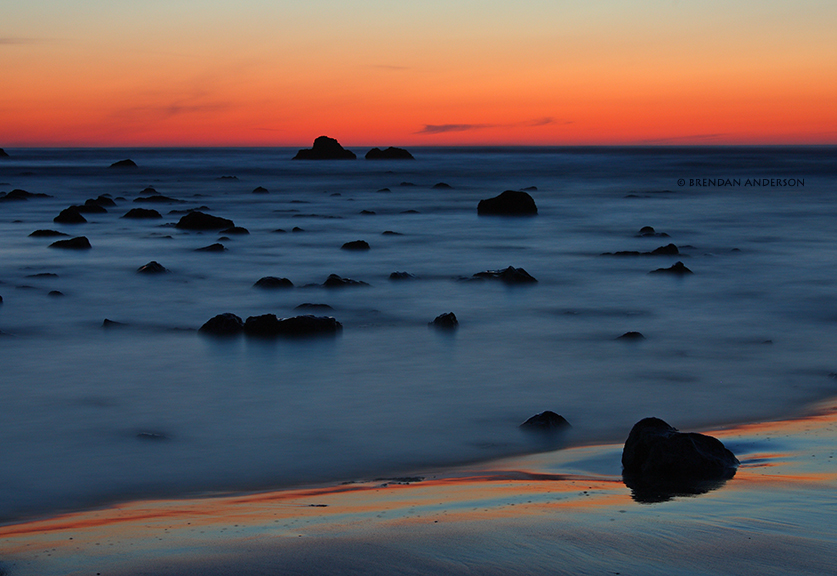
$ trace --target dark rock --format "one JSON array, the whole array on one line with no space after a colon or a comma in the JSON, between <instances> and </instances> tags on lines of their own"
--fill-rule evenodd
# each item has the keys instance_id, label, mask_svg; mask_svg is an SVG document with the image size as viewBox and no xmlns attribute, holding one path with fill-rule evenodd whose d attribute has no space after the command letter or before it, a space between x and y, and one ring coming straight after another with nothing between
<instances>
[{"instance_id":1,"label":"dark rock","mask_svg":"<svg viewBox=\"0 0 837 576\"><path fill-rule=\"evenodd\" d=\"M224 313L215 316L202 325L199 331L205 333L217 335L232 335L240 333L243 329L244 324L241 318L231 313Z\"/></svg>"},{"instance_id":2,"label":"dark rock","mask_svg":"<svg viewBox=\"0 0 837 576\"><path fill-rule=\"evenodd\" d=\"M529 186L524 188L523 188L520 190L527 191L536 191L538 190L537 186Z\"/></svg>"},{"instance_id":3,"label":"dark rock","mask_svg":"<svg viewBox=\"0 0 837 576\"><path fill-rule=\"evenodd\" d=\"M646 338L640 332L634 331L629 331L618 337L617 340L642 340Z\"/></svg>"},{"instance_id":4,"label":"dark rock","mask_svg":"<svg viewBox=\"0 0 837 576\"><path fill-rule=\"evenodd\" d=\"M572 427L565 418L552 411L545 411L531 417L518 426L522 430L538 432L556 432Z\"/></svg>"},{"instance_id":5,"label":"dark rock","mask_svg":"<svg viewBox=\"0 0 837 576\"><path fill-rule=\"evenodd\" d=\"M233 175L226 175L216 178L216 180L238 180L238 177Z\"/></svg>"},{"instance_id":6,"label":"dark rock","mask_svg":"<svg viewBox=\"0 0 837 576\"><path fill-rule=\"evenodd\" d=\"M152 186L147 186L147 187L143 189L140 193L141 194L159 194L159 192Z\"/></svg>"},{"instance_id":7,"label":"dark rock","mask_svg":"<svg viewBox=\"0 0 837 576\"><path fill-rule=\"evenodd\" d=\"M183 216L175 226L180 229L197 230L218 230L230 228L235 226L232 220L227 219L211 215L198 211L194 211Z\"/></svg>"},{"instance_id":8,"label":"dark rock","mask_svg":"<svg viewBox=\"0 0 837 576\"><path fill-rule=\"evenodd\" d=\"M306 231L303 228L296 226L292 228L291 232L294 233L302 232Z\"/></svg>"},{"instance_id":9,"label":"dark rock","mask_svg":"<svg viewBox=\"0 0 837 576\"><path fill-rule=\"evenodd\" d=\"M385 187L384 188L378 189L377 192L382 193L388 193L392 191L389 188Z\"/></svg>"},{"instance_id":10,"label":"dark rock","mask_svg":"<svg viewBox=\"0 0 837 576\"><path fill-rule=\"evenodd\" d=\"M355 241L347 242L342 245L340 249L346 250L359 251L363 251L370 250L370 246L366 241L360 240Z\"/></svg>"},{"instance_id":11,"label":"dark rock","mask_svg":"<svg viewBox=\"0 0 837 576\"><path fill-rule=\"evenodd\" d=\"M635 497L645 501L656 501L666 499L676 494L692 494L706 492L705 482L724 481L734 476L739 460L717 438L701 434L680 432L659 418L645 418L634 425L625 443L622 455L623 477L626 484L634 490Z\"/></svg>"},{"instance_id":12,"label":"dark rock","mask_svg":"<svg viewBox=\"0 0 837 576\"><path fill-rule=\"evenodd\" d=\"M94 214L101 213L107 213L107 210L93 199L87 199L83 205L79 205L73 206L80 213L90 213Z\"/></svg>"},{"instance_id":13,"label":"dark rock","mask_svg":"<svg viewBox=\"0 0 837 576\"><path fill-rule=\"evenodd\" d=\"M272 233L286 233L288 232L284 229L276 229L272 231L274 232Z\"/></svg>"},{"instance_id":14,"label":"dark rock","mask_svg":"<svg viewBox=\"0 0 837 576\"><path fill-rule=\"evenodd\" d=\"M383 159L388 160L414 160L414 158L410 152L405 149L394 147L389 147L384 150L382 150L376 147L368 151L365 156L365 159L370 160L379 160Z\"/></svg>"},{"instance_id":15,"label":"dark rock","mask_svg":"<svg viewBox=\"0 0 837 576\"><path fill-rule=\"evenodd\" d=\"M117 205L115 201L107 195L101 195L92 201L97 204L104 207L114 207Z\"/></svg>"},{"instance_id":16,"label":"dark rock","mask_svg":"<svg viewBox=\"0 0 837 576\"><path fill-rule=\"evenodd\" d=\"M266 194L269 192L268 189L261 186L257 186L252 192L254 194Z\"/></svg>"},{"instance_id":17,"label":"dark rock","mask_svg":"<svg viewBox=\"0 0 837 576\"><path fill-rule=\"evenodd\" d=\"M150 196L136 198L133 202L136 203L152 203L163 204L182 203L183 201L156 193L155 190L155 194Z\"/></svg>"},{"instance_id":18,"label":"dark rock","mask_svg":"<svg viewBox=\"0 0 837 576\"><path fill-rule=\"evenodd\" d=\"M108 329L124 327L125 326L127 326L123 323L111 320L106 318L103 322L102 324L102 328Z\"/></svg>"},{"instance_id":19,"label":"dark rock","mask_svg":"<svg viewBox=\"0 0 837 576\"><path fill-rule=\"evenodd\" d=\"M47 198L52 196L42 193L33 193L20 189L15 189L7 193L0 193L0 202L11 201L26 201L31 198Z\"/></svg>"},{"instance_id":20,"label":"dark rock","mask_svg":"<svg viewBox=\"0 0 837 576\"><path fill-rule=\"evenodd\" d=\"M28 236L33 237L51 237L64 236L68 236L67 234L52 230L46 229L40 229L33 232Z\"/></svg>"},{"instance_id":21,"label":"dark rock","mask_svg":"<svg viewBox=\"0 0 837 576\"><path fill-rule=\"evenodd\" d=\"M661 268L654 270L648 273L654 274L656 273L661 274L684 275L693 274L693 272L688 268L680 261L679 261L672 266L668 268Z\"/></svg>"},{"instance_id":22,"label":"dark rock","mask_svg":"<svg viewBox=\"0 0 837 576\"><path fill-rule=\"evenodd\" d=\"M446 329L452 329L457 328L459 324L457 319L453 311L448 313L444 313L436 317L429 325L437 328Z\"/></svg>"},{"instance_id":23,"label":"dark rock","mask_svg":"<svg viewBox=\"0 0 837 576\"><path fill-rule=\"evenodd\" d=\"M410 209L399 212L402 214L419 214L421 213L417 210L413 209Z\"/></svg>"},{"instance_id":24,"label":"dark rock","mask_svg":"<svg viewBox=\"0 0 837 576\"><path fill-rule=\"evenodd\" d=\"M434 189L452 189L453 187L448 184L443 182L440 182L435 184L431 187Z\"/></svg>"},{"instance_id":25,"label":"dark rock","mask_svg":"<svg viewBox=\"0 0 837 576\"><path fill-rule=\"evenodd\" d=\"M365 282L341 277L335 274L330 274L322 285L323 287L336 288L354 286L370 286Z\"/></svg>"},{"instance_id":26,"label":"dark rock","mask_svg":"<svg viewBox=\"0 0 837 576\"><path fill-rule=\"evenodd\" d=\"M287 278L279 278L271 276L260 278L254 285L254 287L262 288L266 289L289 288L294 286L292 282Z\"/></svg>"},{"instance_id":27,"label":"dark rock","mask_svg":"<svg viewBox=\"0 0 837 576\"><path fill-rule=\"evenodd\" d=\"M243 227L235 226L234 227L228 228L220 231L221 234L236 235L248 235L250 234L249 230Z\"/></svg>"},{"instance_id":28,"label":"dark rock","mask_svg":"<svg viewBox=\"0 0 837 576\"><path fill-rule=\"evenodd\" d=\"M478 215L503 215L522 216L537 215L537 208L533 198L527 192L508 190L495 197L487 199L481 200L478 205Z\"/></svg>"},{"instance_id":29,"label":"dark rock","mask_svg":"<svg viewBox=\"0 0 837 576\"><path fill-rule=\"evenodd\" d=\"M359 212L359 214L364 215L376 215L376 212L369 210L364 209Z\"/></svg>"},{"instance_id":30,"label":"dark rock","mask_svg":"<svg viewBox=\"0 0 837 576\"><path fill-rule=\"evenodd\" d=\"M473 279L493 279L500 280L508 284L516 284L535 283L538 281L526 272L523 268L515 268L511 266L503 270L492 270L480 272L473 275Z\"/></svg>"},{"instance_id":31,"label":"dark rock","mask_svg":"<svg viewBox=\"0 0 837 576\"><path fill-rule=\"evenodd\" d=\"M1 148L0 149L0 157L4 158L8 158L9 156L10 155Z\"/></svg>"},{"instance_id":32,"label":"dark rock","mask_svg":"<svg viewBox=\"0 0 837 576\"><path fill-rule=\"evenodd\" d=\"M394 272L390 274L389 279L392 280L411 280L417 278L413 275L405 271L403 272Z\"/></svg>"},{"instance_id":33,"label":"dark rock","mask_svg":"<svg viewBox=\"0 0 837 576\"><path fill-rule=\"evenodd\" d=\"M386 235L399 236L404 235L401 233L389 230L385 230L387 231L382 232L382 235Z\"/></svg>"},{"instance_id":34,"label":"dark rock","mask_svg":"<svg viewBox=\"0 0 837 576\"><path fill-rule=\"evenodd\" d=\"M54 290L53 290L48 293L48 296L55 297L59 297L64 296L64 293L60 292L62 291Z\"/></svg>"},{"instance_id":35,"label":"dark rock","mask_svg":"<svg viewBox=\"0 0 837 576\"><path fill-rule=\"evenodd\" d=\"M137 164L131 159L123 159L125 160L117 161L110 165L110 168L138 168Z\"/></svg>"},{"instance_id":36,"label":"dark rock","mask_svg":"<svg viewBox=\"0 0 837 576\"><path fill-rule=\"evenodd\" d=\"M45 272L46 273L41 273L26 275L27 278L59 278L58 274Z\"/></svg>"},{"instance_id":37,"label":"dark rock","mask_svg":"<svg viewBox=\"0 0 837 576\"><path fill-rule=\"evenodd\" d=\"M86 223L87 221L74 205L61 211L61 213L52 220L57 223L70 224Z\"/></svg>"},{"instance_id":38,"label":"dark rock","mask_svg":"<svg viewBox=\"0 0 837 576\"><path fill-rule=\"evenodd\" d=\"M138 268L137 272L145 274L158 274L170 272L163 266L155 261L151 261L148 263Z\"/></svg>"},{"instance_id":39,"label":"dark rock","mask_svg":"<svg viewBox=\"0 0 837 576\"><path fill-rule=\"evenodd\" d=\"M279 319L274 314L265 314L265 315L249 317L244 324L244 331L248 336L269 337L275 337L279 336L294 337L334 334L342 330L342 324L332 317L319 317L311 315L305 315Z\"/></svg>"},{"instance_id":40,"label":"dark rock","mask_svg":"<svg viewBox=\"0 0 837 576\"><path fill-rule=\"evenodd\" d=\"M293 159L314 160L347 159L356 159L356 155L352 152L343 148L336 139L325 136L321 136L315 139L312 149L300 149Z\"/></svg>"},{"instance_id":41,"label":"dark rock","mask_svg":"<svg viewBox=\"0 0 837 576\"><path fill-rule=\"evenodd\" d=\"M0 298L0 304L2 304L3 300L1 295Z\"/></svg>"},{"instance_id":42,"label":"dark rock","mask_svg":"<svg viewBox=\"0 0 837 576\"><path fill-rule=\"evenodd\" d=\"M333 310L333 308L327 304L313 303L304 303L299 305L294 308L296 310Z\"/></svg>"},{"instance_id":43,"label":"dark rock","mask_svg":"<svg viewBox=\"0 0 837 576\"><path fill-rule=\"evenodd\" d=\"M622 257L635 256L648 256L671 255L679 255L680 253L676 245L671 243L667 245L659 247L650 252L628 251L620 251L613 253L604 253L601 255Z\"/></svg>"},{"instance_id":44,"label":"dark rock","mask_svg":"<svg viewBox=\"0 0 837 576\"><path fill-rule=\"evenodd\" d=\"M122 218L135 219L161 219L162 215L158 211L154 209L138 208L133 208L126 213Z\"/></svg>"},{"instance_id":45,"label":"dark rock","mask_svg":"<svg viewBox=\"0 0 837 576\"><path fill-rule=\"evenodd\" d=\"M203 252L223 252L227 249L220 243L215 243L201 248L199 248L194 251Z\"/></svg>"},{"instance_id":46,"label":"dark rock","mask_svg":"<svg viewBox=\"0 0 837 576\"><path fill-rule=\"evenodd\" d=\"M56 241L48 246L52 248L75 249L90 249L91 245L89 241L85 236L69 239Z\"/></svg>"},{"instance_id":47,"label":"dark rock","mask_svg":"<svg viewBox=\"0 0 837 576\"><path fill-rule=\"evenodd\" d=\"M644 226L638 231L638 236L643 237L669 237L669 235L665 233L660 233L656 232L654 228L650 226Z\"/></svg>"}]
</instances>

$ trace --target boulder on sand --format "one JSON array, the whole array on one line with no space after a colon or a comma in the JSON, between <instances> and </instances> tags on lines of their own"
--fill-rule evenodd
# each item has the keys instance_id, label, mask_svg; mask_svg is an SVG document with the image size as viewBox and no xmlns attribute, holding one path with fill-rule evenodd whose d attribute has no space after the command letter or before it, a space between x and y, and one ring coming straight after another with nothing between
<instances>
[{"instance_id":1,"label":"boulder on sand","mask_svg":"<svg viewBox=\"0 0 837 576\"><path fill-rule=\"evenodd\" d=\"M537 215L538 211L534 199L527 192L510 190L507 190L495 197L481 200L478 204L478 215L528 216L533 215Z\"/></svg>"},{"instance_id":2,"label":"boulder on sand","mask_svg":"<svg viewBox=\"0 0 837 576\"><path fill-rule=\"evenodd\" d=\"M321 136L315 139L312 148L308 149L300 149L293 159L314 160L352 159L356 159L356 155L352 152L343 148L336 139L325 136Z\"/></svg>"},{"instance_id":3,"label":"boulder on sand","mask_svg":"<svg viewBox=\"0 0 837 576\"><path fill-rule=\"evenodd\" d=\"M652 417L641 420L634 425L625 443L622 455L623 477L627 485L640 493L642 498L657 498L668 499L672 495L682 493L690 494L701 493L714 487L711 483L726 480L733 477L739 464L738 458L716 438L698 433L682 433L661 419ZM706 482L710 483L709 488L704 487Z\"/></svg>"}]
</instances>

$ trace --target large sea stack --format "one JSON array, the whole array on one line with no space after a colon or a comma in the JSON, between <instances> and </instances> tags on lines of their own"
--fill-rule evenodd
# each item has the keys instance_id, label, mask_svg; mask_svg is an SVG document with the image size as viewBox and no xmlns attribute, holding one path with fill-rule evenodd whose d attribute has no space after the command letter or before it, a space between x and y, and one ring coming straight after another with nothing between
<instances>
[{"instance_id":1,"label":"large sea stack","mask_svg":"<svg viewBox=\"0 0 837 576\"><path fill-rule=\"evenodd\" d=\"M293 159L313 160L356 159L356 155L352 152L343 148L336 139L325 136L321 136L315 139L312 148L308 149L300 149Z\"/></svg>"}]
</instances>

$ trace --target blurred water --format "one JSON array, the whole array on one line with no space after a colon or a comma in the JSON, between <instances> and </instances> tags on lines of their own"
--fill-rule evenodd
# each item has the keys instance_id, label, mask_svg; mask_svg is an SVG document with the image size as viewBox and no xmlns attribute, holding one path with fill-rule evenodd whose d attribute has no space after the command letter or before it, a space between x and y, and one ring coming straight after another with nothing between
<instances>
[{"instance_id":1,"label":"blurred water","mask_svg":"<svg viewBox=\"0 0 837 576\"><path fill-rule=\"evenodd\" d=\"M13 157L0 162L0 192L18 188L52 197L0 203L0 407L0 518L88 505L111 499L255 488L372 477L540 449L516 425L537 412L554 409L574 424L566 442L622 441L635 420L654 414L684 429L783 415L837 391L833 354L837 333L837 226L835 148L418 148L415 161L299 162L288 149L7 150ZM295 315L303 302L328 303L345 329L339 337L301 341L206 338L195 330L218 313ZM201 206L251 231L224 241L225 253L194 252L220 236L175 229L180 211ZM535 218L509 219L476 216L478 199L529 186L540 210ZM87 214L87 224L59 225L51 221L63 208L102 194L118 198L107 214ZM526 287L460 280L478 271L521 266L540 281ZM692 186L695 178L803 178L804 187ZM84 252L50 249L53 238L28 237L42 227L88 237L94 248ZM617 258L600 254L622 250L650 251L673 241L682 255ZM369 282L370 287L330 290L316 286L332 273ZM133 203L146 185L182 202L168 206ZM461 322L454 334L430 330L426 323L451 310ZM252 284L267 275L289 277L295 288L263 292ZM119 218L134 206L157 208L165 218L144 222ZM647 274L681 260L696 273L684 279ZM153 259L171 271L151 278L135 271ZM368 240L369 253L340 251L344 241ZM670 238L640 238L636 232L649 224ZM138 170L109 170L110 163L131 157ZM395 283L388 278L391 271L410 271L417 279ZM630 329L646 335L640 343L615 340ZM103 329L104 318L125 326Z\"/></svg>"}]
</instances>

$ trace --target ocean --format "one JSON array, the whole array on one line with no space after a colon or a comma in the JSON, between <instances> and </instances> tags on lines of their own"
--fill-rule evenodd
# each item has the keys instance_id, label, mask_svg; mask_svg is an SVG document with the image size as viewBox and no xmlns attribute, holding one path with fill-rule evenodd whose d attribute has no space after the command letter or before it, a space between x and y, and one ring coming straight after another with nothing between
<instances>
[{"instance_id":1,"label":"ocean","mask_svg":"<svg viewBox=\"0 0 837 576\"><path fill-rule=\"evenodd\" d=\"M794 414L837 391L837 147L580 147L410 148L416 160L363 160L364 149L350 147L360 156L354 161L295 161L290 148L6 149L10 157L0 159L0 193L20 189L49 196L0 201L0 522L135 498L182 496L389 477L571 445L623 441L635 421L654 415L685 431ZM197 330L216 314L292 316L313 313L303 303L326 304L344 329L336 336L302 338L213 337ZM538 206L537 217L478 216L477 203L507 190L527 190ZM231 220L249 234L185 231L173 225L193 208ZM547 409L563 415L573 427L550 441L519 430L519 423ZM116 203L78 225L52 222L62 209L106 194ZM472 278L476 273L521 267L538 281L519 285ZM253 286L262 276L288 277L294 287L268 290ZM90 250L50 248L55 240L87 236ZM157 209L163 218L142 221L121 217L134 207ZM366 282L368 286L322 287L330 273ZM448 311L460 321L454 330L434 329L427 324ZM682 261L692 275L649 274ZM153 260L168 272L149 276L136 271ZM367 240L369 251L343 251L343 243ZM66 237L30 237L41 228L66 233ZM138 165L133 170L109 167L127 157ZM679 254L648 254L673 243ZM155 194L172 201L135 202ZM640 332L644 339L619 339L626 332ZM409 279L390 280L392 272L408 272ZM198 251L217 242L225 251ZM654 227L656 235L639 235L644 226Z\"/></svg>"}]
</instances>

